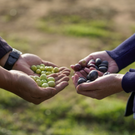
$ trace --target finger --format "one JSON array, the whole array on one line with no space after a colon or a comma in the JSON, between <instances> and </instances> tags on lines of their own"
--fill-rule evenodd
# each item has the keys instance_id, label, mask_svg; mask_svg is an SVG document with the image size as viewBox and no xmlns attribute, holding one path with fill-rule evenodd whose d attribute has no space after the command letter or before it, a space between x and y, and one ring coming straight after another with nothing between
<instances>
[{"instance_id":1,"label":"finger","mask_svg":"<svg viewBox=\"0 0 135 135\"><path fill-rule=\"evenodd\" d=\"M65 67L61 67L59 68L60 72L63 71L69 71L70 73L71 70L69 68Z\"/></svg>"},{"instance_id":2,"label":"finger","mask_svg":"<svg viewBox=\"0 0 135 135\"><path fill-rule=\"evenodd\" d=\"M89 55L79 61L79 65L80 63L82 66L82 62L84 62L84 60L87 64L91 58L92 59L93 58Z\"/></svg>"},{"instance_id":3,"label":"finger","mask_svg":"<svg viewBox=\"0 0 135 135\"><path fill-rule=\"evenodd\" d=\"M74 86L75 84L75 89L77 87L78 83L79 76L76 74L73 76L72 75L72 79Z\"/></svg>"},{"instance_id":4,"label":"finger","mask_svg":"<svg viewBox=\"0 0 135 135\"><path fill-rule=\"evenodd\" d=\"M75 72L75 74L76 74L80 77L84 77L84 78L86 77L82 75L81 72L77 72L79 71Z\"/></svg>"},{"instance_id":5,"label":"finger","mask_svg":"<svg viewBox=\"0 0 135 135\"><path fill-rule=\"evenodd\" d=\"M80 91L90 91L88 90L92 91L98 89L98 85L99 85L96 80L94 81L93 81L89 83L83 83L79 85L78 85L77 89Z\"/></svg>"},{"instance_id":6,"label":"finger","mask_svg":"<svg viewBox=\"0 0 135 135\"><path fill-rule=\"evenodd\" d=\"M70 66L74 71L74 65L70 65Z\"/></svg>"},{"instance_id":7,"label":"finger","mask_svg":"<svg viewBox=\"0 0 135 135\"><path fill-rule=\"evenodd\" d=\"M59 74L58 73L54 73L46 76L49 77L54 77L55 78L59 76Z\"/></svg>"},{"instance_id":8,"label":"finger","mask_svg":"<svg viewBox=\"0 0 135 135\"><path fill-rule=\"evenodd\" d=\"M88 75L91 70L88 68L84 68L84 70Z\"/></svg>"},{"instance_id":9,"label":"finger","mask_svg":"<svg viewBox=\"0 0 135 135\"><path fill-rule=\"evenodd\" d=\"M68 82L66 81L64 81L55 86L55 89L57 89L51 92L53 92L53 96L54 95L61 91L67 86L68 86Z\"/></svg>"},{"instance_id":10,"label":"finger","mask_svg":"<svg viewBox=\"0 0 135 135\"><path fill-rule=\"evenodd\" d=\"M68 71L64 71L59 74L64 74L68 76L70 75L70 72Z\"/></svg>"},{"instance_id":11,"label":"finger","mask_svg":"<svg viewBox=\"0 0 135 135\"><path fill-rule=\"evenodd\" d=\"M87 77L87 73L83 70L78 71L85 77Z\"/></svg>"},{"instance_id":12,"label":"finger","mask_svg":"<svg viewBox=\"0 0 135 135\"><path fill-rule=\"evenodd\" d=\"M55 86L55 88L48 87L46 88L42 88L42 92L39 94L37 95L39 96L33 97L31 99L32 101L31 102L35 103L33 104L38 104L52 97L58 93L59 92L63 90L68 84L68 82L64 81L60 83Z\"/></svg>"},{"instance_id":13,"label":"finger","mask_svg":"<svg viewBox=\"0 0 135 135\"><path fill-rule=\"evenodd\" d=\"M58 67L57 66L57 65L51 62L47 61L42 60L44 61L41 62L46 66Z\"/></svg>"},{"instance_id":14,"label":"finger","mask_svg":"<svg viewBox=\"0 0 135 135\"><path fill-rule=\"evenodd\" d=\"M56 82L56 85L64 81L69 81L69 77L66 76L62 78Z\"/></svg>"},{"instance_id":15,"label":"finger","mask_svg":"<svg viewBox=\"0 0 135 135\"><path fill-rule=\"evenodd\" d=\"M40 88L43 90L39 91L41 92L36 95L36 93L33 98L32 96L32 101L34 104L38 104L54 96L53 91L55 91L55 88L48 87L46 88Z\"/></svg>"},{"instance_id":16,"label":"finger","mask_svg":"<svg viewBox=\"0 0 135 135\"><path fill-rule=\"evenodd\" d=\"M52 77L56 78L62 75L63 76L69 76L71 74L67 71L66 71L62 73L55 73L48 75L48 77Z\"/></svg>"},{"instance_id":17,"label":"finger","mask_svg":"<svg viewBox=\"0 0 135 135\"><path fill-rule=\"evenodd\" d=\"M79 91L77 88L77 93L88 97L95 98L96 98L96 91Z\"/></svg>"},{"instance_id":18,"label":"finger","mask_svg":"<svg viewBox=\"0 0 135 135\"><path fill-rule=\"evenodd\" d=\"M65 74L62 74L58 75L56 78L55 76L55 81L57 81L64 77L66 77L66 75Z\"/></svg>"}]
</instances>

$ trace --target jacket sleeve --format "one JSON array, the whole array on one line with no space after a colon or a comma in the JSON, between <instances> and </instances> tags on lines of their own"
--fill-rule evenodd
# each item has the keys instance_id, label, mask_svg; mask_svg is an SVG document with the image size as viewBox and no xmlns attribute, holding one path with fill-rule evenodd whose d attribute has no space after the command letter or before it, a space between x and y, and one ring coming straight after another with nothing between
<instances>
[{"instance_id":1,"label":"jacket sleeve","mask_svg":"<svg viewBox=\"0 0 135 135\"><path fill-rule=\"evenodd\" d=\"M127 39L117 47L113 50L109 51L105 51L109 54L110 57L114 59L117 64L119 68L119 71L135 61L135 34L132 35L132 36ZM134 69L130 69L129 72L127 72L124 76L122 80L122 86L125 92L135 92L135 71Z\"/></svg>"},{"instance_id":2,"label":"jacket sleeve","mask_svg":"<svg viewBox=\"0 0 135 135\"><path fill-rule=\"evenodd\" d=\"M117 64L119 68L119 71L124 68L130 64L135 61L135 34L132 35L132 36L127 39L117 47L114 49L110 51L107 51L107 52L110 56L111 57L114 59Z\"/></svg>"},{"instance_id":3,"label":"jacket sleeve","mask_svg":"<svg viewBox=\"0 0 135 135\"><path fill-rule=\"evenodd\" d=\"M8 45L6 41L0 37L0 59L7 53L12 50L12 47L9 45Z\"/></svg>"}]
</instances>

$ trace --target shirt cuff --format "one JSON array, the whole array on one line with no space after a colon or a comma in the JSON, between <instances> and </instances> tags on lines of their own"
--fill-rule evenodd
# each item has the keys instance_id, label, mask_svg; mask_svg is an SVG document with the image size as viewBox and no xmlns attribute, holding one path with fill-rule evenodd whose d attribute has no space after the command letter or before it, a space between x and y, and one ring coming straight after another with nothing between
<instances>
[{"instance_id":1,"label":"shirt cuff","mask_svg":"<svg viewBox=\"0 0 135 135\"><path fill-rule=\"evenodd\" d=\"M10 45L8 45L6 41L0 37L0 59L6 54L13 49L12 48Z\"/></svg>"},{"instance_id":2,"label":"shirt cuff","mask_svg":"<svg viewBox=\"0 0 135 135\"><path fill-rule=\"evenodd\" d=\"M130 69L129 72L127 72L124 76L122 80L122 86L123 90L127 93L131 92L135 92L135 69Z\"/></svg>"}]
</instances>

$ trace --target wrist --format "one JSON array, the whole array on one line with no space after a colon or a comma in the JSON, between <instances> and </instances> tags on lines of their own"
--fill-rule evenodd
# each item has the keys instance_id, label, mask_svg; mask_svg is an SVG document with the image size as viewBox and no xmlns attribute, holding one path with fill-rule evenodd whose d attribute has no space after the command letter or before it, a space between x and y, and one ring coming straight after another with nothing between
<instances>
[{"instance_id":1,"label":"wrist","mask_svg":"<svg viewBox=\"0 0 135 135\"><path fill-rule=\"evenodd\" d=\"M19 51L13 48L12 52L10 52L4 66L5 69L10 70L12 69L14 65L17 61L22 53L22 52ZM5 57L6 57L6 56L5 55Z\"/></svg>"},{"instance_id":2,"label":"wrist","mask_svg":"<svg viewBox=\"0 0 135 135\"><path fill-rule=\"evenodd\" d=\"M124 74L116 74L116 78L118 78L116 80L118 88L118 91L116 92L119 92L123 91L122 82L122 80L124 76Z\"/></svg>"}]
</instances>

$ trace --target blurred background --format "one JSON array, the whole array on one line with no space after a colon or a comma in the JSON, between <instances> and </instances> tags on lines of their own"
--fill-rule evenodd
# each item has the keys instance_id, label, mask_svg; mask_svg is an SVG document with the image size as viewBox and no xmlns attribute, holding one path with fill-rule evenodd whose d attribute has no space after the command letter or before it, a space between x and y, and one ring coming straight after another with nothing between
<instances>
[{"instance_id":1,"label":"blurred background","mask_svg":"<svg viewBox=\"0 0 135 135\"><path fill-rule=\"evenodd\" d=\"M135 32L135 7L134 9L135 1L133 0L115 0L111 1L105 0L11 0L0 0L0 36L6 40L8 44L24 53L32 53L41 57L42 59L50 61L60 66L65 66L69 68L71 64L75 64L81 59L85 57L92 52L104 50L111 50L117 46L129 37ZM102 100L93 99L77 94L71 80L69 81L70 85L57 95L51 99L44 102L39 105L35 105L27 102L13 94L5 91L1 89L0 104L0 135L102 135L135 135L134 128L135 124L132 116L128 117L124 117L124 115L126 104L129 94L123 92L113 95ZM120 71L124 74L128 71L130 67L135 68L135 64L133 64ZM74 75L72 71L70 76Z\"/></svg>"}]
</instances>

